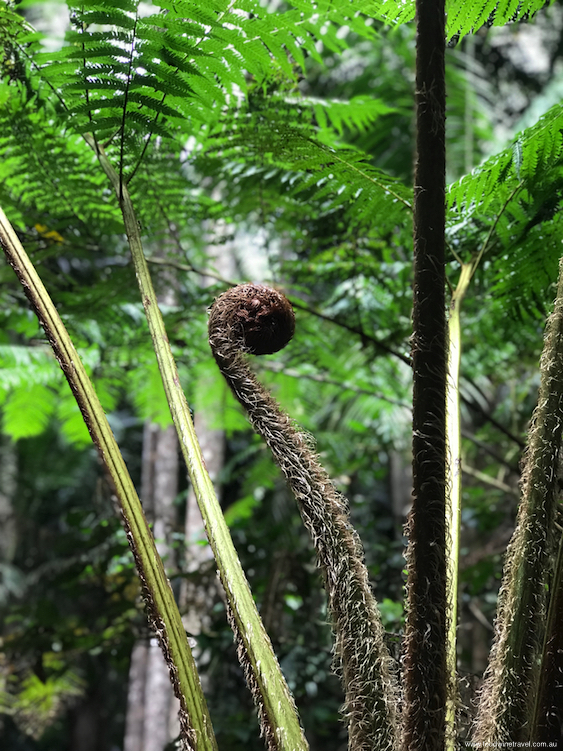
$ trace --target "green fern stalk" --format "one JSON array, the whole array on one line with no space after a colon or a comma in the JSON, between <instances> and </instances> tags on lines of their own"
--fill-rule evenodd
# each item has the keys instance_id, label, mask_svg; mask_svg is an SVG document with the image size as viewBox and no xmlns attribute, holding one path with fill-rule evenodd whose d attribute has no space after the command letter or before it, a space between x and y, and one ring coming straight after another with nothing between
<instances>
[{"instance_id":1,"label":"green fern stalk","mask_svg":"<svg viewBox=\"0 0 563 751\"><path fill-rule=\"evenodd\" d=\"M540 384L537 406L532 419L522 481L522 496L515 532L508 547L490 662L485 675L476 725L475 740L483 746L536 741L532 734L535 725L533 697L537 694L540 684L540 674L546 631L546 618L554 568L556 544L556 515L558 504L558 474L563 426L563 260L561 258L556 298L553 312L548 319L543 350L540 363Z\"/></svg>"},{"instance_id":2,"label":"green fern stalk","mask_svg":"<svg viewBox=\"0 0 563 751\"><path fill-rule=\"evenodd\" d=\"M218 751L208 711L193 658L177 606L138 497L102 407L78 355L54 305L4 213L0 207L0 243L24 290L43 328L76 399L92 438L114 485L129 543L133 552L147 606L150 623L159 640L181 708L180 716L184 751Z\"/></svg>"},{"instance_id":3,"label":"green fern stalk","mask_svg":"<svg viewBox=\"0 0 563 751\"><path fill-rule=\"evenodd\" d=\"M299 720L295 705L259 615L204 462L194 429L189 408L181 386L143 250L139 227L128 191L102 149L91 136L85 135L86 139L97 155L101 166L113 186L121 208L144 307L164 387L184 457L227 599L229 620L234 632L238 655L258 710L262 732L269 751L303 751L308 748Z\"/></svg>"},{"instance_id":4,"label":"green fern stalk","mask_svg":"<svg viewBox=\"0 0 563 751\"><path fill-rule=\"evenodd\" d=\"M446 712L446 748L455 748L455 724L457 700L457 617L458 595L459 542L461 511L462 476L461 459L461 438L459 382L461 351L461 333L460 308L474 270L471 264L462 264L460 277L452 296L448 321L448 364L446 388L446 464L447 470L446 501L446 523L448 591L448 602L447 667L449 678Z\"/></svg>"}]
</instances>

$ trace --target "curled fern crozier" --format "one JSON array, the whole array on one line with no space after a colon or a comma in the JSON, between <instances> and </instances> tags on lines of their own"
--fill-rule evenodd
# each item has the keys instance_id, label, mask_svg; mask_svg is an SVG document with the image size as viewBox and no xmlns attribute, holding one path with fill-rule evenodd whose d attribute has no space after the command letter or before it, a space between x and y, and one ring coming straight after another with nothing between
<instances>
[{"instance_id":1,"label":"curled fern crozier","mask_svg":"<svg viewBox=\"0 0 563 751\"><path fill-rule=\"evenodd\" d=\"M345 693L344 715L348 724L349 748L358 751L370 751L396 748L397 723L395 714L396 690L390 666L391 660L384 642L384 631L369 580L360 540L349 521L347 501L336 489L310 446L310 438L297 428L272 397L257 380L246 361L246 353L272 353L279 350L291 339L294 329L294 315L289 301L279 292L259 284L242 284L222 294L212 306L209 321L209 340L215 359L234 394L247 412L252 426L265 440L296 498L301 515L315 545L319 567L322 569L335 638L335 665L341 677Z\"/></svg>"}]
</instances>

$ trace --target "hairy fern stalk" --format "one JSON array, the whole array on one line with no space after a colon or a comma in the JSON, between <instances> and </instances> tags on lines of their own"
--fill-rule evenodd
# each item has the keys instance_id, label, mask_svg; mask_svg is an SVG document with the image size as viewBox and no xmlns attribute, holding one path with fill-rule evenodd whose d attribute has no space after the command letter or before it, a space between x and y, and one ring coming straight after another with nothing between
<instances>
[{"instance_id":1,"label":"hairy fern stalk","mask_svg":"<svg viewBox=\"0 0 563 751\"><path fill-rule=\"evenodd\" d=\"M234 395L245 409L254 428L265 440L297 499L302 518L313 540L324 579L335 636L335 664L341 675L345 693L344 714L348 723L349 747L355 751L370 751L396 748L396 692L391 670L391 660L384 642L384 632L363 559L363 550L357 534L349 522L347 501L336 489L311 448L309 436L298 430L272 397L259 383L247 364L245 353L266 354L280 350L293 335L294 323L293 310L285 297L276 291L261 285L244 284L227 291L214 302L209 319L209 340L215 358Z\"/></svg>"},{"instance_id":2,"label":"hairy fern stalk","mask_svg":"<svg viewBox=\"0 0 563 751\"><path fill-rule=\"evenodd\" d=\"M546 678L546 624L550 598L555 599L557 595L553 590L557 544L561 536L555 523L559 506L560 489L559 484L563 426L563 262L562 258L554 310L547 321L544 346L540 363L540 385L537 404L532 421L522 480L522 499L519 509L516 528L508 548L495 628L495 636L489 665L485 675L476 727L475 741L483 746L491 745L529 744L536 740L538 719L535 715L538 695Z\"/></svg>"}]
</instances>

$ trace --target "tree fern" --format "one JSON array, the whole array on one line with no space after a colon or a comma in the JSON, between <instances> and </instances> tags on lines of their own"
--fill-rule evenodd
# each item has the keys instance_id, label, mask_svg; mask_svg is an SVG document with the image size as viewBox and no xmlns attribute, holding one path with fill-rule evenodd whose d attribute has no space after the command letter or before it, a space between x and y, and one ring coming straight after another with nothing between
<instances>
[{"instance_id":1,"label":"tree fern","mask_svg":"<svg viewBox=\"0 0 563 751\"><path fill-rule=\"evenodd\" d=\"M146 137L153 134L174 139L178 127L193 132L202 122L209 123L232 98L247 89L247 75L259 81L270 75L274 63L286 76L294 77L296 65L304 67L306 54L319 57L315 45L320 38L329 48L341 51L346 45L337 32L344 23L357 33L369 36L374 32L361 13L332 5L326 1L315 7L298 2L284 13L271 13L254 0L245 0L235 3L218 0L204 7L192 0L173 2L162 0L155 4L166 13L141 16L139 3L134 0L123 0L117 4L96 0L71 7L72 30L67 35L67 44L57 52L36 53L33 58L33 67L56 93L74 130L93 133L101 140L119 139L121 159L137 144L137 156L144 151ZM37 38L19 33L17 43L25 56L25 46Z\"/></svg>"},{"instance_id":2,"label":"tree fern","mask_svg":"<svg viewBox=\"0 0 563 751\"><path fill-rule=\"evenodd\" d=\"M401 342L408 327L408 311L399 322L388 302L409 287L405 266L386 256L384 246L404 244L404 225L410 211L411 190L372 164L371 156L345 143L343 138L378 126L378 119L393 109L378 99L355 98L348 102L299 96L296 78L309 57L321 60L317 45L340 54L346 44L341 26L370 38L375 32L362 13L398 23L411 19L414 5L395 2L316 3L292 1L284 12L270 13L254 0L158 2L161 13L143 16L147 6L128 0L120 2L85 2L74 8L65 47L57 52L38 53L38 37L17 20L9 28L10 65L14 66L12 89L0 116L1 198L12 209L22 228L36 227L37 238L47 250L43 258L46 279L60 290L63 303L73 280L49 263L71 249L84 257L91 251L78 246L89 238L96 249L122 232L119 210L80 135L94 133L129 184L143 229L155 244L165 235L178 251L183 236L201 242L200 224L210 216L246 216L259 209L264 217L283 213L288 226L297 215L305 228L308 222L327 223L325 265L313 265L312 275L328 282L341 279L344 268L352 278L335 286L327 312L354 320L366 343L377 337ZM450 246L459 256L486 247L493 270L495 291L514 307L543 296L560 250L559 218L563 113L559 104L540 123L523 132L511 146L450 188ZM348 402L340 395L340 412L353 422L361 415L378 424L384 442L396 438L395 411L380 407L398 395L366 370L355 387L382 393L383 400L359 394ZM503 2L497 6L486 1L451 4L448 35L463 35L485 23L499 23L535 12L540 4ZM153 416L157 381L125 373L118 385L133 385L138 413ZM318 377L334 366L344 380L350 358L335 363L334 338L325 333L325 358L315 352ZM50 389L38 380L33 403L37 405L35 431L54 410L49 405ZM205 174L217 185L225 174L229 176L227 207L205 195L201 183ZM6 403L16 437L23 384L14 385ZM81 306L96 308L97 318L108 314L108 302L97 308L103 284L82 294ZM146 374L145 350L130 353L117 366L126 371L132 362ZM333 244L345 235L353 241L352 256L339 255ZM72 436L73 416L63 405L56 414ZM239 199L250 181L261 189ZM397 376L386 360L381 372ZM340 224L347 230L328 231ZM372 265L361 251L368 249ZM195 293L196 283L185 286ZM401 392L409 391L401 379Z\"/></svg>"}]
</instances>

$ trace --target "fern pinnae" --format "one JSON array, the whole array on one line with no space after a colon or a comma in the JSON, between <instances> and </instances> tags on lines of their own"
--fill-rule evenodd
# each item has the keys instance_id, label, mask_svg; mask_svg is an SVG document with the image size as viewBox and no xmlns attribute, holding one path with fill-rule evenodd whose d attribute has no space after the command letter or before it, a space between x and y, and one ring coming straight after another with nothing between
<instances>
[{"instance_id":1,"label":"fern pinnae","mask_svg":"<svg viewBox=\"0 0 563 751\"><path fill-rule=\"evenodd\" d=\"M120 142L119 171L119 176L120 190L122 190L123 182L123 169L124 157L125 135L126 118L127 112L129 91L131 84L133 65L138 17L137 14L137 8L135 8L135 22L132 30L129 53L128 68L125 82L124 97L122 112L121 135ZM122 193L120 193L119 200L121 205L122 199Z\"/></svg>"},{"instance_id":2,"label":"fern pinnae","mask_svg":"<svg viewBox=\"0 0 563 751\"><path fill-rule=\"evenodd\" d=\"M345 164L347 168L356 172L361 178L369 181L375 186L391 196L401 203L412 212L412 204L389 186L391 185L386 185L372 175L369 175L366 171L356 167L353 161L346 161L342 159L333 151L331 151L331 157L338 163ZM311 139L307 139L313 143L315 142Z\"/></svg>"},{"instance_id":3,"label":"fern pinnae","mask_svg":"<svg viewBox=\"0 0 563 751\"><path fill-rule=\"evenodd\" d=\"M513 190L504 203L500 211L496 216L482 245L475 259L472 263L474 270L478 266L483 256L490 247L494 233L498 224L507 208L522 188L522 183L519 183Z\"/></svg>"},{"instance_id":4,"label":"fern pinnae","mask_svg":"<svg viewBox=\"0 0 563 751\"><path fill-rule=\"evenodd\" d=\"M181 71L190 73L192 75L201 75L200 71L190 62L188 62L203 40L203 36L201 36L194 44L190 43L188 49L182 49L183 55L179 58L173 55L174 53L164 47L166 54L163 59L167 64L175 67L175 72L178 73ZM138 169L144 158L153 135L157 129L158 118L162 115L170 114L170 108L165 109L165 101L168 91L164 90L159 102L157 104L155 115L148 136L145 141L143 148L129 178L129 181L133 179ZM172 86L178 85L177 82L173 77L167 76L168 83ZM184 93L194 94L193 90L184 82L182 82L187 89ZM217 19L209 18L213 28L217 23ZM155 72L149 61L146 66L149 71ZM172 7L177 14L179 11L175 3L171 3ZM148 32L145 37L148 41L152 35ZM167 4L160 1L159 5L165 8Z\"/></svg>"},{"instance_id":5,"label":"fern pinnae","mask_svg":"<svg viewBox=\"0 0 563 751\"><path fill-rule=\"evenodd\" d=\"M468 34L476 32L484 25L502 26L509 23L528 19L546 6L545 0L487 0L475 0L463 2L456 0L448 0L446 4L447 16L447 39L461 39ZM371 12L372 16L389 24L398 25L411 21L415 15L415 0L407 0L403 2L399 0L383 0L376 4L372 3Z\"/></svg>"},{"instance_id":6,"label":"fern pinnae","mask_svg":"<svg viewBox=\"0 0 563 751\"><path fill-rule=\"evenodd\" d=\"M227 291L217 299L211 309L209 323L209 340L216 362L237 399L245 409L254 428L265 440L296 497L302 518L312 538L323 574L336 639L335 662L342 678L346 697L343 711L348 724L349 748L358 751L391 750L397 747L396 689L390 665L391 661L384 642L384 631L370 584L359 537L349 522L347 501L334 487L326 472L310 448L310 438L297 429L270 394L261 386L247 364L244 353L267 354L281 349L293 335L294 315L291 306L285 297L276 291L259 284L244 284Z\"/></svg>"}]
</instances>

